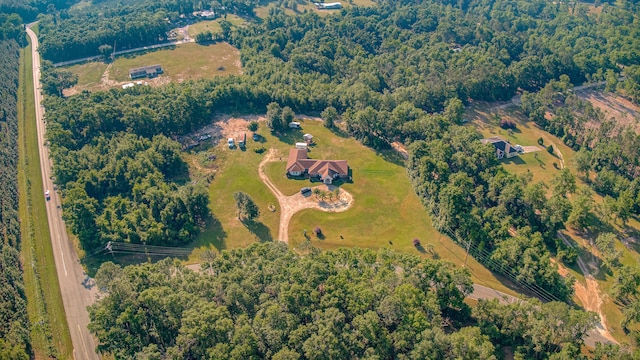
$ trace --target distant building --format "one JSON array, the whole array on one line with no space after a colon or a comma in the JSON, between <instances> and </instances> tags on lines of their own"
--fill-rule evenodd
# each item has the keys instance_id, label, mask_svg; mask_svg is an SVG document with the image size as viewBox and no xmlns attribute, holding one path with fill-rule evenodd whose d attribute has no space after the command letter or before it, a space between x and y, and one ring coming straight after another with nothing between
<instances>
[{"instance_id":1,"label":"distant building","mask_svg":"<svg viewBox=\"0 0 640 360\"><path fill-rule=\"evenodd\" d=\"M215 19L216 15L215 12L207 10L202 10L204 11L197 11L192 14L195 16L200 17L204 19Z\"/></svg>"},{"instance_id":2,"label":"distant building","mask_svg":"<svg viewBox=\"0 0 640 360\"><path fill-rule=\"evenodd\" d=\"M130 79L134 79L147 77L152 78L158 75L163 73L163 69L162 69L161 65L157 64L158 65L153 65L139 68L129 69Z\"/></svg>"},{"instance_id":3,"label":"distant building","mask_svg":"<svg viewBox=\"0 0 640 360\"><path fill-rule=\"evenodd\" d=\"M343 5L339 2L334 2L332 3L314 3L315 6L320 10L333 10L342 9Z\"/></svg>"},{"instance_id":4,"label":"distant building","mask_svg":"<svg viewBox=\"0 0 640 360\"><path fill-rule=\"evenodd\" d=\"M291 149L289 155L286 169L287 175L294 176L304 176L308 175L311 178L317 178L325 184L331 184L334 179L340 178L344 179L349 177L349 168L346 160L322 160L310 159L308 158L306 149Z\"/></svg>"},{"instance_id":5,"label":"distant building","mask_svg":"<svg viewBox=\"0 0 640 360\"><path fill-rule=\"evenodd\" d=\"M486 138L481 140L484 145L489 143L493 145L496 150L496 155L498 159L503 159L506 155L506 158L511 158L518 155L522 152L521 150L513 146L505 140L498 137L494 137L490 138Z\"/></svg>"}]
</instances>

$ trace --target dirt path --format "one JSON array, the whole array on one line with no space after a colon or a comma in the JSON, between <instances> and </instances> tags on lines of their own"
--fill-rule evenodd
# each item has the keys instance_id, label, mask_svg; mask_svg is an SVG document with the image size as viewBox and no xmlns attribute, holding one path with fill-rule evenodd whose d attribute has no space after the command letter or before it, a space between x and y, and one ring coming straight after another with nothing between
<instances>
[{"instance_id":1,"label":"dirt path","mask_svg":"<svg viewBox=\"0 0 640 360\"><path fill-rule=\"evenodd\" d=\"M556 146L556 144L552 142L550 145L553 146L554 152L557 153L558 157L560 161L560 169L564 169L565 165L563 156L558 146Z\"/></svg>"},{"instance_id":2,"label":"dirt path","mask_svg":"<svg viewBox=\"0 0 640 360\"><path fill-rule=\"evenodd\" d=\"M327 212L340 212L345 211L353 204L353 198L351 194L341 189L340 196L337 200L331 203L316 200L310 191L305 196L300 193L290 196L284 195L270 180L266 175L264 171L264 166L266 163L276 161L276 149L269 149L259 166L259 176L268 188L273 192L277 199L280 206L280 219L279 224L278 239L283 242L288 243L288 228L290 220L294 214L304 209L316 209ZM335 186L320 185L311 189L318 188L331 191L335 189Z\"/></svg>"},{"instance_id":3,"label":"dirt path","mask_svg":"<svg viewBox=\"0 0 640 360\"><path fill-rule=\"evenodd\" d=\"M599 315L600 320L598 324L596 324L596 331L598 332L604 337L617 344L617 342L608 330L606 326L606 319L601 309L602 299L597 281L595 280L588 267L579 255L577 258L577 263L586 280L586 285L576 281L574 285L575 293L582 303L584 308L589 311L593 311ZM558 230L558 235L565 244L572 248L576 247Z\"/></svg>"},{"instance_id":4,"label":"dirt path","mask_svg":"<svg viewBox=\"0 0 640 360\"><path fill-rule=\"evenodd\" d=\"M526 153L528 153L540 151L543 150L538 146L522 146L523 150L523 154Z\"/></svg>"}]
</instances>

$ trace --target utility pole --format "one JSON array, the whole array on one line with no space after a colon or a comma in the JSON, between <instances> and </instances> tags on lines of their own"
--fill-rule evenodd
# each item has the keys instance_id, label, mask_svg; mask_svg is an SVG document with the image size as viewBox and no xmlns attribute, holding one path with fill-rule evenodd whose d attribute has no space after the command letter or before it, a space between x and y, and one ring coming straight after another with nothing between
<instances>
[{"instance_id":1,"label":"utility pole","mask_svg":"<svg viewBox=\"0 0 640 360\"><path fill-rule=\"evenodd\" d=\"M470 239L469 237L467 241L466 252L465 257L463 265L463 268L467 266L466 265L469 253L470 247Z\"/></svg>"}]
</instances>

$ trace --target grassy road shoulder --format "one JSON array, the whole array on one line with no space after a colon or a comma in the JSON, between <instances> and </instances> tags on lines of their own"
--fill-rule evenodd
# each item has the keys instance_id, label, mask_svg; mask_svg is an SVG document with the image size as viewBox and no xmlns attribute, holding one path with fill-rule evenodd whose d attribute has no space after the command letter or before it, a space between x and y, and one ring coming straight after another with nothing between
<instances>
[{"instance_id":1,"label":"grassy road shoulder","mask_svg":"<svg viewBox=\"0 0 640 360\"><path fill-rule=\"evenodd\" d=\"M18 176L20 199L19 213L21 221L22 243L21 255L23 260L24 274L33 349L36 358L55 356L62 359L72 358L73 347L67 324L54 261L48 225L44 198L37 139L32 68L31 46L22 49L20 71L20 82L18 102L19 132L19 167Z\"/></svg>"}]
</instances>

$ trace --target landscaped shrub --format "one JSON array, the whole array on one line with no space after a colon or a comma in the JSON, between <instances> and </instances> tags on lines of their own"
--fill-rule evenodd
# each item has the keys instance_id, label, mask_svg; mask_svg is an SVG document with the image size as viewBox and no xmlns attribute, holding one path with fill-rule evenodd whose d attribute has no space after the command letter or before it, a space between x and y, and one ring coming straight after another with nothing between
<instances>
[{"instance_id":1,"label":"landscaped shrub","mask_svg":"<svg viewBox=\"0 0 640 360\"><path fill-rule=\"evenodd\" d=\"M516 125L514 121L506 119L502 119L501 121L500 119L500 127L504 129L516 129Z\"/></svg>"},{"instance_id":2,"label":"landscaped shrub","mask_svg":"<svg viewBox=\"0 0 640 360\"><path fill-rule=\"evenodd\" d=\"M322 231L320 227L316 227L314 230L314 233L317 235L315 236L320 236L322 235Z\"/></svg>"},{"instance_id":3,"label":"landscaped shrub","mask_svg":"<svg viewBox=\"0 0 640 360\"><path fill-rule=\"evenodd\" d=\"M417 247L421 246L421 243L419 239L418 238L414 238L412 242L415 247Z\"/></svg>"},{"instance_id":4,"label":"landscaped shrub","mask_svg":"<svg viewBox=\"0 0 640 360\"><path fill-rule=\"evenodd\" d=\"M538 142L539 145L544 145L544 139L541 137L540 137L537 142Z\"/></svg>"},{"instance_id":5,"label":"landscaped shrub","mask_svg":"<svg viewBox=\"0 0 640 360\"><path fill-rule=\"evenodd\" d=\"M266 150L266 148L264 147L261 147L253 149L254 152L260 154L264 153Z\"/></svg>"},{"instance_id":6,"label":"landscaped shrub","mask_svg":"<svg viewBox=\"0 0 640 360\"><path fill-rule=\"evenodd\" d=\"M549 153L552 154L554 153L554 150L553 145L550 145L546 148Z\"/></svg>"}]
</instances>

